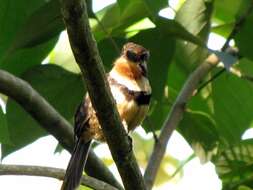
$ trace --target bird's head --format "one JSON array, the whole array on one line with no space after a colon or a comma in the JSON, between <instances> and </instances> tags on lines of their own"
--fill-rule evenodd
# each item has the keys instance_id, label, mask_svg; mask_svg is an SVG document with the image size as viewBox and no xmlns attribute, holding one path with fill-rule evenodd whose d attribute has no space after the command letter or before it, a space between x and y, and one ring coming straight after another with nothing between
<instances>
[{"instance_id":1,"label":"bird's head","mask_svg":"<svg viewBox=\"0 0 253 190\"><path fill-rule=\"evenodd\" d=\"M127 43L123 46L121 55L126 59L131 62L135 63L136 64L140 67L143 72L144 75L146 75L147 71L147 65L146 65L150 55L148 50L143 47L140 45L136 44L132 42L128 42L130 43Z\"/></svg>"},{"instance_id":2,"label":"bird's head","mask_svg":"<svg viewBox=\"0 0 253 190\"><path fill-rule=\"evenodd\" d=\"M149 58L149 51L140 45L136 44L132 42L128 42L130 43L125 44L122 49L122 55L127 59L132 62L136 63L143 62L147 62Z\"/></svg>"}]
</instances>

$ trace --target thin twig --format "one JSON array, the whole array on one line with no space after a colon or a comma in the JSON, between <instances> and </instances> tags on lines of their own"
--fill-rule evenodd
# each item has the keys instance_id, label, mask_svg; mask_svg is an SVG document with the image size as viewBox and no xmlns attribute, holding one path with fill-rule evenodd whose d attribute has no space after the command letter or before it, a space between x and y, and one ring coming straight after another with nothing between
<instances>
[{"instance_id":1,"label":"thin twig","mask_svg":"<svg viewBox=\"0 0 253 190\"><path fill-rule=\"evenodd\" d=\"M152 125L150 120L148 115L146 118L146 120L151 131L152 132L155 143L159 142L158 141L158 137L156 133L155 134L155 129L153 125Z\"/></svg>"},{"instance_id":2,"label":"thin twig","mask_svg":"<svg viewBox=\"0 0 253 190\"><path fill-rule=\"evenodd\" d=\"M44 98L25 81L5 71L0 70L0 92L6 95L14 100L26 110L40 125L43 128L55 137L64 148L71 152L74 144L73 135L73 128L66 119L61 116ZM121 185L117 181L109 170L95 154L93 151L91 151L88 158L87 164L85 170L89 175L95 177L99 179L107 182L119 188L120 189Z\"/></svg>"},{"instance_id":3,"label":"thin twig","mask_svg":"<svg viewBox=\"0 0 253 190\"><path fill-rule=\"evenodd\" d=\"M0 175L20 175L35 176L48 177L55 178L61 180L63 180L65 174L65 170L57 168L49 167L21 165L14 165L0 164ZM96 190L116 190L118 189L102 181L92 177L87 176L83 176L81 180L81 184Z\"/></svg>"},{"instance_id":4,"label":"thin twig","mask_svg":"<svg viewBox=\"0 0 253 190\"><path fill-rule=\"evenodd\" d=\"M86 86L93 106L96 112L98 119L111 152L120 174L126 190L142 190L146 189L144 181L132 150L132 146L127 134L122 124L113 98L107 81L105 77L105 73L101 59L99 55L98 49L90 28L87 12L86 3L84 0L61 0L62 10L62 14L67 30L72 50L75 58L82 72L84 78L84 82Z\"/></svg>"},{"instance_id":5,"label":"thin twig","mask_svg":"<svg viewBox=\"0 0 253 190\"><path fill-rule=\"evenodd\" d=\"M219 71L213 75L210 79L206 81L197 88L195 95L196 95L204 88L211 82L212 82L223 73L227 70L225 68L221 68L223 69L219 69L221 70Z\"/></svg>"},{"instance_id":6,"label":"thin twig","mask_svg":"<svg viewBox=\"0 0 253 190\"><path fill-rule=\"evenodd\" d=\"M171 176L170 178L172 179L174 177L182 170L185 165L189 163L189 162L195 158L195 154L194 153L190 155L186 160L182 161L182 162L178 168L176 170Z\"/></svg>"},{"instance_id":7,"label":"thin twig","mask_svg":"<svg viewBox=\"0 0 253 190\"><path fill-rule=\"evenodd\" d=\"M230 41L232 40L239 31L243 25L250 14L252 13L253 9L253 2L252 0L248 8L245 12L245 13L240 16L236 21L234 26L230 34L227 38L226 42L225 43L221 49L221 51L226 51L226 50L229 46Z\"/></svg>"}]
</instances>

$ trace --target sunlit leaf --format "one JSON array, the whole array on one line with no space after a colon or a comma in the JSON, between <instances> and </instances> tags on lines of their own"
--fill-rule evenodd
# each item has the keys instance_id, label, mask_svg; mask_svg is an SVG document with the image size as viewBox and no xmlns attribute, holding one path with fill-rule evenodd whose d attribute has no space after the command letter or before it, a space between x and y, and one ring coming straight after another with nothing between
<instances>
[{"instance_id":1,"label":"sunlit leaf","mask_svg":"<svg viewBox=\"0 0 253 190\"><path fill-rule=\"evenodd\" d=\"M204 43L205 41L206 43L210 28L210 22L213 4L213 1L201 0L187 0L181 7L176 14L175 20L184 26L188 31L194 35L199 37ZM200 64L207 56L207 51L204 47L197 46L191 43L177 43L177 49L176 58L177 64L181 65L190 71L194 68L196 64Z\"/></svg>"}]
</instances>

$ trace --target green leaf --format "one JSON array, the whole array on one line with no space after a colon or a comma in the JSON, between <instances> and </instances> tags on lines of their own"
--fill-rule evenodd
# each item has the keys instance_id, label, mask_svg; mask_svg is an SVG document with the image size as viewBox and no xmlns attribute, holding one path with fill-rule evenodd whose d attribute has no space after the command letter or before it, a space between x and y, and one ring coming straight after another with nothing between
<instances>
[{"instance_id":1,"label":"green leaf","mask_svg":"<svg viewBox=\"0 0 253 190\"><path fill-rule=\"evenodd\" d=\"M126 42L126 39L122 38L117 38L109 39L111 38L106 38L98 43L98 47L100 54L101 57L103 61L104 66L107 72L109 72L111 69L113 65L113 61L119 56L121 49ZM112 41L113 39L113 43Z\"/></svg>"},{"instance_id":2,"label":"green leaf","mask_svg":"<svg viewBox=\"0 0 253 190\"><path fill-rule=\"evenodd\" d=\"M15 50L22 48L26 48L33 47L47 41L52 38L56 36L64 29L64 25L60 12L60 4L58 0L52 0L40 7L36 10L27 18L25 22L16 34L14 39L10 46L9 53L13 52Z\"/></svg>"},{"instance_id":3,"label":"green leaf","mask_svg":"<svg viewBox=\"0 0 253 190\"><path fill-rule=\"evenodd\" d=\"M31 14L37 9L45 3L45 1L43 0L39 0L35 1L31 0L28 0L24 3L23 1L7 0L2 0L0 5L0 9L1 11L0 15L1 33L0 32L1 37L0 56L2 53L2 51L4 51L13 39L13 38L16 34L17 31Z\"/></svg>"},{"instance_id":4,"label":"green leaf","mask_svg":"<svg viewBox=\"0 0 253 190\"><path fill-rule=\"evenodd\" d=\"M91 188L84 186L80 185L79 190L93 190Z\"/></svg>"},{"instance_id":5,"label":"green leaf","mask_svg":"<svg viewBox=\"0 0 253 190\"><path fill-rule=\"evenodd\" d=\"M198 37L204 42L206 42L209 34L210 28L210 22L213 4L213 1L201 0L187 0L178 11L176 15L175 20L184 26L189 32ZM176 58L177 64L180 64L188 70L191 71L196 65L201 63L205 59L207 55L207 51L205 48L197 46L191 43L177 43L177 49Z\"/></svg>"},{"instance_id":6,"label":"green leaf","mask_svg":"<svg viewBox=\"0 0 253 190\"><path fill-rule=\"evenodd\" d=\"M252 48L251 44L253 43L253 29L252 25L253 19L253 12L251 15L246 18L246 22L244 24L240 29L237 34L236 33L235 40L236 44L238 47L241 55L252 60L253 60Z\"/></svg>"},{"instance_id":7,"label":"green leaf","mask_svg":"<svg viewBox=\"0 0 253 190\"><path fill-rule=\"evenodd\" d=\"M226 24L223 24L212 27L212 32L216 33L226 38L228 37L232 30L234 26L234 23L230 23Z\"/></svg>"},{"instance_id":8,"label":"green leaf","mask_svg":"<svg viewBox=\"0 0 253 190\"><path fill-rule=\"evenodd\" d=\"M138 21L148 16L148 11L143 1L141 0L132 0L125 4L121 4L116 3L108 6L96 13L97 18L98 16L99 22L92 28L93 34L94 34L97 41L99 41L107 37L108 37L108 35L121 37L125 34L125 29L133 24Z\"/></svg>"},{"instance_id":9,"label":"green leaf","mask_svg":"<svg viewBox=\"0 0 253 190\"><path fill-rule=\"evenodd\" d=\"M21 50L17 52L13 52L12 54L8 56L8 50L11 44L16 36L17 32L23 27L23 25L27 20L37 9L45 4L45 0L39 0L35 1L31 0L27 0L24 4L24 1L6 0L2 0L0 6L0 24L1 28L0 37L0 68L8 71L17 75L19 75L29 68L35 65L40 64L42 60L43 60L54 45L57 39L53 39L31 49ZM39 27L38 30L42 30Z\"/></svg>"},{"instance_id":10,"label":"green leaf","mask_svg":"<svg viewBox=\"0 0 253 190\"><path fill-rule=\"evenodd\" d=\"M244 185L240 185L238 188L238 190L252 190L252 188L248 188L250 187Z\"/></svg>"},{"instance_id":11,"label":"green leaf","mask_svg":"<svg viewBox=\"0 0 253 190\"><path fill-rule=\"evenodd\" d=\"M146 3L145 4L149 12L149 15L154 19L156 18L158 14L161 9L166 7L167 5L168 7L168 1L166 0L155 0L157 1L149 0L144 0L142 1Z\"/></svg>"},{"instance_id":12,"label":"green leaf","mask_svg":"<svg viewBox=\"0 0 253 190\"><path fill-rule=\"evenodd\" d=\"M253 101L252 96L253 92L253 88L252 83L226 73L218 79L212 84L212 95L214 118L217 124L219 133L226 142L232 144L236 143L240 141L241 137L245 130L249 128L253 120L252 115Z\"/></svg>"},{"instance_id":13,"label":"green leaf","mask_svg":"<svg viewBox=\"0 0 253 190\"><path fill-rule=\"evenodd\" d=\"M58 35L65 27L62 17L60 8L60 4L59 0L51 0L48 2L46 2L29 16L24 23L17 33L10 47L9 51L10 53L14 50L16 50L22 48L26 48L33 47L40 44L45 42ZM89 16L93 16L94 18L94 13L93 13L91 8L92 2L93 1L89 0L85 3L87 3Z\"/></svg>"},{"instance_id":14,"label":"green leaf","mask_svg":"<svg viewBox=\"0 0 253 190\"><path fill-rule=\"evenodd\" d=\"M234 1L228 0L217 0L219 1L214 1L214 14L213 14L216 21L223 23L221 24L234 22L237 17L243 13L244 13L248 6L252 3L251 0L238 0Z\"/></svg>"},{"instance_id":15,"label":"green leaf","mask_svg":"<svg viewBox=\"0 0 253 190\"><path fill-rule=\"evenodd\" d=\"M60 114L68 120L72 120L75 110L78 105L81 101L84 94L85 94L82 83L81 76L67 71L58 66L54 65L41 65L31 69L22 75L24 79L30 83L46 100L58 110ZM7 115L8 129L10 134L10 138L13 145L11 146L3 145L3 157L10 153L14 151L31 143L40 137L47 134L32 117L25 112L17 103L9 99L7 105Z\"/></svg>"},{"instance_id":16,"label":"green leaf","mask_svg":"<svg viewBox=\"0 0 253 190\"><path fill-rule=\"evenodd\" d=\"M224 190L229 189L235 190L241 186L246 186L249 188L253 188L252 180L253 158L253 139L248 139L250 140L243 140L232 146L222 149L219 153L213 160L214 163L216 167L216 170L219 176L222 180Z\"/></svg>"},{"instance_id":17,"label":"green leaf","mask_svg":"<svg viewBox=\"0 0 253 190\"><path fill-rule=\"evenodd\" d=\"M157 17L155 24L162 30L165 35L168 35L172 37L176 37L182 40L184 40L190 42L191 42L202 47L206 47L205 43L200 38L195 36L186 30L181 24L174 20L166 19L162 17Z\"/></svg>"},{"instance_id":18,"label":"green leaf","mask_svg":"<svg viewBox=\"0 0 253 190\"><path fill-rule=\"evenodd\" d=\"M0 109L0 144L10 144L11 142L10 143L9 133L6 120L6 116L3 112L1 108Z\"/></svg>"},{"instance_id":19,"label":"green leaf","mask_svg":"<svg viewBox=\"0 0 253 190\"><path fill-rule=\"evenodd\" d=\"M190 33L183 27L178 23L173 20L169 20L158 16L158 11L166 5L166 3L164 0L160 0L159 3L147 0L139 0L133 1L135 0L127 1L122 0L115 4L111 5L98 12L96 15L100 21L93 28L93 32L97 41L99 41L109 36L108 35L121 37L126 33L126 28L147 17L152 16L153 12L157 12L157 14L154 14L153 19L157 27L161 28L162 30L166 31L167 35L172 35L181 39L189 41L197 44L202 46L206 46L201 40Z\"/></svg>"},{"instance_id":20,"label":"green leaf","mask_svg":"<svg viewBox=\"0 0 253 190\"><path fill-rule=\"evenodd\" d=\"M228 147L240 142L242 136L245 131L252 126L253 121L252 114L253 102L251 95L253 92L253 87L252 82L247 81L227 73L225 73L212 83L202 90L202 92L196 96L192 97L188 103L189 110L195 110L188 113L186 112L179 126L179 131L193 147L197 155L204 161L209 160L216 152ZM244 59L239 62L239 67L243 72L247 71L247 74L251 75L253 69L252 62ZM175 79L171 81L177 83L182 83L182 80ZM183 71L173 70L179 75ZM179 86L174 84L175 87Z\"/></svg>"},{"instance_id":21,"label":"green leaf","mask_svg":"<svg viewBox=\"0 0 253 190\"><path fill-rule=\"evenodd\" d=\"M62 153L62 152L64 149L61 144L58 143L54 151L55 155L57 153Z\"/></svg>"},{"instance_id":22,"label":"green leaf","mask_svg":"<svg viewBox=\"0 0 253 190\"><path fill-rule=\"evenodd\" d=\"M196 155L198 156L202 163L209 161L212 156L216 153L217 147L219 140L219 133L218 133L216 124L214 120L211 116L204 112L199 111L187 110L184 114L184 116L178 128L177 129L184 137L187 141L192 147Z\"/></svg>"},{"instance_id":23,"label":"green leaf","mask_svg":"<svg viewBox=\"0 0 253 190\"><path fill-rule=\"evenodd\" d=\"M241 58L239 64L236 64L235 67L237 69L241 72L242 76L243 75L253 76L253 69L252 64L253 66L253 61L250 60L246 58L242 58L242 60Z\"/></svg>"},{"instance_id":24,"label":"green leaf","mask_svg":"<svg viewBox=\"0 0 253 190\"><path fill-rule=\"evenodd\" d=\"M144 123L145 128L147 131L160 129L164 122L168 114L171 105L183 82L186 77L188 72L186 64L189 65L189 58L184 57L184 61L183 65L179 65L175 66L173 65L173 69L176 69L176 72L170 72L172 73L169 77L177 79L177 83L171 82L168 83L167 80L169 71L169 67L166 68L161 66L155 65L151 70L154 74L152 79L152 73L151 73L150 77L152 88L154 91L154 99L153 99L150 113ZM149 36L152 38L157 35L160 36L169 37L174 38L172 37L178 36L185 40L191 41L200 45L205 46L203 42L198 38L193 35L187 31L180 25L176 21L159 18L156 23L160 30L157 34L153 34L153 37ZM201 0L202 11L206 9L207 13L205 11L198 15L201 25L201 29L197 29L198 32L203 32L204 28L208 26L209 20L204 19L210 19L210 4L204 4ZM165 49L167 52L159 52L158 58L155 56L156 64L160 61L163 62L164 58L161 59L161 56L168 54L168 46L170 43L157 39L160 47L156 47L161 51ZM182 13L185 8L181 7L181 13L178 15L181 17L186 17L186 13ZM165 87L167 84L174 85L172 88L169 86L169 94ZM188 42L187 48L192 50L192 43L190 47ZM208 30L205 30L205 39L208 34ZM178 56L182 56L182 52L178 52ZM196 5L195 6L196 1L192 2L197 10ZM194 25L189 27L192 31ZM160 93L156 96L156 91ZM183 23L187 26L185 21ZM151 53L156 51L154 49ZM192 16L191 14L187 16ZM162 74L163 70L165 72ZM170 90L173 90L172 93ZM152 84L152 80L154 81ZM164 45L164 47L161 46Z\"/></svg>"},{"instance_id":25,"label":"green leaf","mask_svg":"<svg viewBox=\"0 0 253 190\"><path fill-rule=\"evenodd\" d=\"M119 5L121 13L123 13L129 8L129 4L133 3L134 2L142 3L145 8L147 11L148 16L152 16L153 18L157 16L160 10L168 5L168 1L166 0L158 0L154 1L150 0L118 0L117 2Z\"/></svg>"}]
</instances>

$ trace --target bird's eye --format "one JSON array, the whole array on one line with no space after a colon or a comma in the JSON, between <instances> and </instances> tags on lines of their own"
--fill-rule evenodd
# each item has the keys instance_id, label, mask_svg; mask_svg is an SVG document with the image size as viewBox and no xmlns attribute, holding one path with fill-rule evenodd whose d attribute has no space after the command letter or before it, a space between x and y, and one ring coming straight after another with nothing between
<instances>
[{"instance_id":1,"label":"bird's eye","mask_svg":"<svg viewBox=\"0 0 253 190\"><path fill-rule=\"evenodd\" d=\"M127 58L132 61L135 62L137 62L138 58L137 54L132 51L128 50L126 53Z\"/></svg>"},{"instance_id":2,"label":"bird's eye","mask_svg":"<svg viewBox=\"0 0 253 190\"><path fill-rule=\"evenodd\" d=\"M140 60L145 61L147 61L149 58L149 52L145 52L140 55Z\"/></svg>"}]
</instances>

